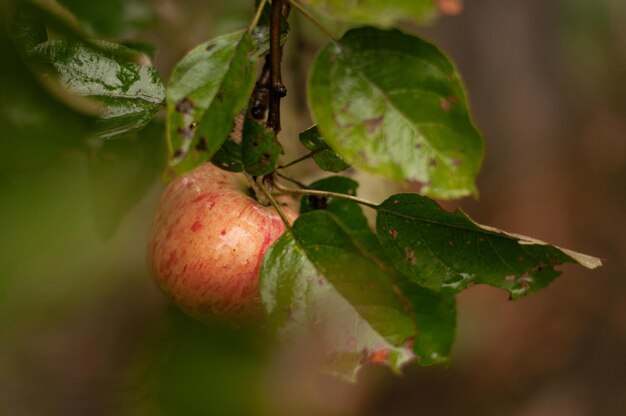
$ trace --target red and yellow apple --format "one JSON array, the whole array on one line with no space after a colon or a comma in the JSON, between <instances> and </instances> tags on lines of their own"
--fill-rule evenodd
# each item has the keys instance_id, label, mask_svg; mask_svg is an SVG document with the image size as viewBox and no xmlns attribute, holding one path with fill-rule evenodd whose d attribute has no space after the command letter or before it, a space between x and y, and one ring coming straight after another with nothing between
<instances>
[{"instance_id":1,"label":"red and yellow apple","mask_svg":"<svg viewBox=\"0 0 626 416\"><path fill-rule=\"evenodd\" d=\"M178 306L190 315L203 321L218 320L248 320L258 318L262 313L258 286L259 271L263 257L268 248L285 230L284 224L274 208L260 204L257 200L250 196L248 183L242 175L224 171L210 164L205 164L190 173L179 177L168 185L159 203L151 232L149 247L150 264L158 286ZM289 220L294 222L298 210L286 202L283 210Z\"/></svg>"}]
</instances>

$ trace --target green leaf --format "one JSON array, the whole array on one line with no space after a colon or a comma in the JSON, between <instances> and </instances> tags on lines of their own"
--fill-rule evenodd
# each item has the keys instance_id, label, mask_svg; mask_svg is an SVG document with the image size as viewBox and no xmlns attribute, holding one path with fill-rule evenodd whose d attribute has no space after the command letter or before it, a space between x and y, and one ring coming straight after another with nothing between
<instances>
[{"instance_id":1,"label":"green leaf","mask_svg":"<svg viewBox=\"0 0 626 416\"><path fill-rule=\"evenodd\" d=\"M395 30L385 31L372 28L349 30L338 43L327 46L315 60L309 80L309 101L313 116L323 137L347 162L397 181L418 181L424 184L423 193L439 198L456 198L476 193L474 181L482 163L483 151L482 138L471 122L463 85L453 65L435 46L421 39Z\"/></svg>"},{"instance_id":2,"label":"green leaf","mask_svg":"<svg viewBox=\"0 0 626 416\"><path fill-rule=\"evenodd\" d=\"M379 239L396 267L416 283L438 291L444 289L457 292L475 283L481 283L508 290L514 299L531 294L546 286L560 274L553 267L564 263L576 263L591 269L601 266L599 259L556 247L531 238L505 232L475 223L463 211L449 212L444 210L433 201L417 194L401 194L390 197L378 207L377 226Z\"/></svg>"},{"instance_id":3,"label":"green leaf","mask_svg":"<svg viewBox=\"0 0 626 416\"><path fill-rule=\"evenodd\" d=\"M418 329L418 334L414 340L413 350L418 358L418 363L423 366L438 364L447 362L455 339L456 323L456 301L453 294L429 290L406 280L403 276L398 282L403 295L411 304L411 310Z\"/></svg>"},{"instance_id":4,"label":"green leaf","mask_svg":"<svg viewBox=\"0 0 626 416\"><path fill-rule=\"evenodd\" d=\"M279 156L284 152L274 133L251 118L246 118L244 122L242 144L242 160L245 171L252 175L259 176L266 175L273 171L277 164Z\"/></svg>"},{"instance_id":5,"label":"green leaf","mask_svg":"<svg viewBox=\"0 0 626 416\"><path fill-rule=\"evenodd\" d=\"M147 27L154 22L154 15L151 9L151 6L147 0L111 0L95 2L80 0L58 0L61 4L74 13L88 31L94 34L107 37L128 37Z\"/></svg>"},{"instance_id":6,"label":"green leaf","mask_svg":"<svg viewBox=\"0 0 626 416\"><path fill-rule=\"evenodd\" d=\"M193 50L177 65L172 74L166 97L168 113L168 135L173 154L172 165L176 173L185 172L212 158L226 140L233 129L235 118L244 108L253 89L258 58L258 49L250 35L245 32L236 32L202 44Z\"/></svg>"},{"instance_id":7,"label":"green leaf","mask_svg":"<svg viewBox=\"0 0 626 416\"><path fill-rule=\"evenodd\" d=\"M261 297L268 316L268 322L286 338L297 337L303 334L320 335L326 359L323 365L325 371L353 381L359 369L367 362L387 364L396 371L415 358L411 348L412 341L416 334L415 324L405 304L398 295L388 273L376 260L369 256L349 232L332 214L321 210L302 214L295 222L292 229L284 234L266 253L260 275Z\"/></svg>"},{"instance_id":8,"label":"green leaf","mask_svg":"<svg viewBox=\"0 0 626 416\"><path fill-rule=\"evenodd\" d=\"M367 23L388 26L399 20L412 20L416 22L423 22L429 20L437 14L436 0L397 0L393 1L381 0L362 0L358 1L332 0L308 0L306 4L323 12L338 20L347 21L358 23Z\"/></svg>"},{"instance_id":9,"label":"green leaf","mask_svg":"<svg viewBox=\"0 0 626 416\"><path fill-rule=\"evenodd\" d=\"M241 142L237 142L230 137L229 137L215 154L211 160L213 164L224 170L234 172L243 172L242 155L242 147Z\"/></svg>"},{"instance_id":10,"label":"green leaf","mask_svg":"<svg viewBox=\"0 0 626 416\"><path fill-rule=\"evenodd\" d=\"M102 137L110 138L144 127L152 118L154 114L160 107L164 98L164 89L156 68L141 61L145 56L116 44L101 42L101 50L95 50L80 42L69 40L52 40L36 46L32 51L37 60L52 64L64 85L72 92L79 95L94 98L103 104L105 109L100 121L98 134ZM128 61L118 58L122 53L135 56L135 61Z\"/></svg>"},{"instance_id":11,"label":"green leaf","mask_svg":"<svg viewBox=\"0 0 626 416\"><path fill-rule=\"evenodd\" d=\"M418 329L418 334L413 340L413 352L417 355L419 365L429 365L447 362L455 336L456 322L456 302L453 295L448 293L438 293L419 286L400 275L394 270L387 270L398 284L404 298L411 303L411 312ZM381 262L386 263L387 259L384 253L376 235L371 229L360 205L347 199L310 197L301 198L301 214L315 210L323 209L335 215L341 222L362 245L370 256L374 256ZM359 184L351 179L339 176L334 176L317 181L309 186L313 189L355 195Z\"/></svg>"},{"instance_id":12,"label":"green leaf","mask_svg":"<svg viewBox=\"0 0 626 416\"><path fill-rule=\"evenodd\" d=\"M360 205L354 202L342 198L307 196L302 196L301 201L300 212L304 213L316 210L322 209L332 213L349 229L354 237L369 251L376 254L380 249L377 237L371 229ZM349 178L340 176L333 176L316 181L311 184L310 188L316 190L339 193L356 196L359 183Z\"/></svg>"},{"instance_id":13,"label":"green leaf","mask_svg":"<svg viewBox=\"0 0 626 416\"><path fill-rule=\"evenodd\" d=\"M329 147L319 133L317 126L312 126L312 127L299 134L299 138L304 147L314 153L313 157L317 165L323 170L337 173L345 170L349 168L349 164L345 163L341 157Z\"/></svg>"}]
</instances>

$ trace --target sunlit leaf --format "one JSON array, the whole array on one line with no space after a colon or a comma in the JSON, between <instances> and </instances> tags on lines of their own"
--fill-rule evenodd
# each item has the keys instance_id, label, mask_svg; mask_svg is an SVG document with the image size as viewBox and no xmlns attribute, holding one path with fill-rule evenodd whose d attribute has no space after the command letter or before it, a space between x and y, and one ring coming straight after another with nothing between
<instances>
[{"instance_id":1,"label":"sunlit leaf","mask_svg":"<svg viewBox=\"0 0 626 416\"><path fill-rule=\"evenodd\" d=\"M564 263L574 263L592 269L602 265L599 259L556 247L531 238L505 232L477 224L461 211L451 212L445 211L432 200L416 194L401 194L390 197L378 207L377 228L379 239L397 268L418 284L436 290L450 290L456 293L472 284L482 283L508 290L514 299L531 294L546 286L560 274L553 267Z\"/></svg>"},{"instance_id":2,"label":"sunlit leaf","mask_svg":"<svg viewBox=\"0 0 626 416\"><path fill-rule=\"evenodd\" d=\"M101 42L101 48L111 53L106 53L101 50L95 50L79 42L71 40L52 40L36 46L32 51L37 60L51 64L55 69L62 83L72 92L79 95L93 98L104 104L104 109L99 126L99 136L104 137L113 137L144 127L160 107L164 98L164 88L156 69L141 59L148 60L145 56L116 44ZM119 59L119 50L124 50L126 54L136 56L134 61Z\"/></svg>"},{"instance_id":3,"label":"sunlit leaf","mask_svg":"<svg viewBox=\"0 0 626 416\"><path fill-rule=\"evenodd\" d=\"M470 120L465 92L456 70L447 58L433 45L419 38L394 30L385 31L372 28L349 30L338 43L327 46L315 60L309 80L309 101L313 116L323 137L347 162L397 181L418 181L424 184L423 193L442 198L453 198L476 194L474 181L482 162L483 150L482 139Z\"/></svg>"}]
</instances>

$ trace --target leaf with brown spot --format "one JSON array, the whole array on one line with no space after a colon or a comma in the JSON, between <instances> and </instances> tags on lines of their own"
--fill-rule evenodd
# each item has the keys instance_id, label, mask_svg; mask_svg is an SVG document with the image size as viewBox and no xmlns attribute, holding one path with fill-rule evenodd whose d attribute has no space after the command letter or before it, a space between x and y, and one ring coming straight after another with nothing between
<instances>
[{"instance_id":1,"label":"leaf with brown spot","mask_svg":"<svg viewBox=\"0 0 626 416\"><path fill-rule=\"evenodd\" d=\"M451 199L476 194L475 179L481 167L483 155L483 139L472 122L463 85L453 65L447 57L433 45L417 37L394 30L383 30L366 27L348 31L337 44L331 43L320 54L313 65L308 83L309 103L313 118L326 142L348 163L399 182L416 181L423 184L422 192L435 197ZM335 57L332 63L327 60L329 56Z\"/></svg>"},{"instance_id":2,"label":"leaf with brown spot","mask_svg":"<svg viewBox=\"0 0 626 416\"><path fill-rule=\"evenodd\" d=\"M477 224L461 211L447 212L430 199L416 194L399 194L391 197L378 207L377 224L378 238L395 267L417 284L438 291L458 292L475 283L486 284L507 290L514 299L531 294L545 287L560 274L554 267L566 263L573 263L592 269L602 265L599 259L547 244L541 241ZM393 230L400 230L394 239Z\"/></svg>"}]
</instances>

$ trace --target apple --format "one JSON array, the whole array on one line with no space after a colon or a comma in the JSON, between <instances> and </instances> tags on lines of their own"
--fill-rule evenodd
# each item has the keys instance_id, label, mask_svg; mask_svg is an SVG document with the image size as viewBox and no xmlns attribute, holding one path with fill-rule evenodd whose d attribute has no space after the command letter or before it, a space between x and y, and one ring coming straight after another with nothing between
<instances>
[{"instance_id":1,"label":"apple","mask_svg":"<svg viewBox=\"0 0 626 416\"><path fill-rule=\"evenodd\" d=\"M272 243L284 233L285 225L273 207L263 205L251 196L249 184L243 175L224 171L207 163L186 174L179 177L168 185L159 202L150 237L149 248L150 265L158 286L174 303L191 316L203 321L225 320L230 321L255 320L262 315L258 283L259 271L264 254ZM283 211L291 223L299 215L295 204L281 200Z\"/></svg>"}]
</instances>

